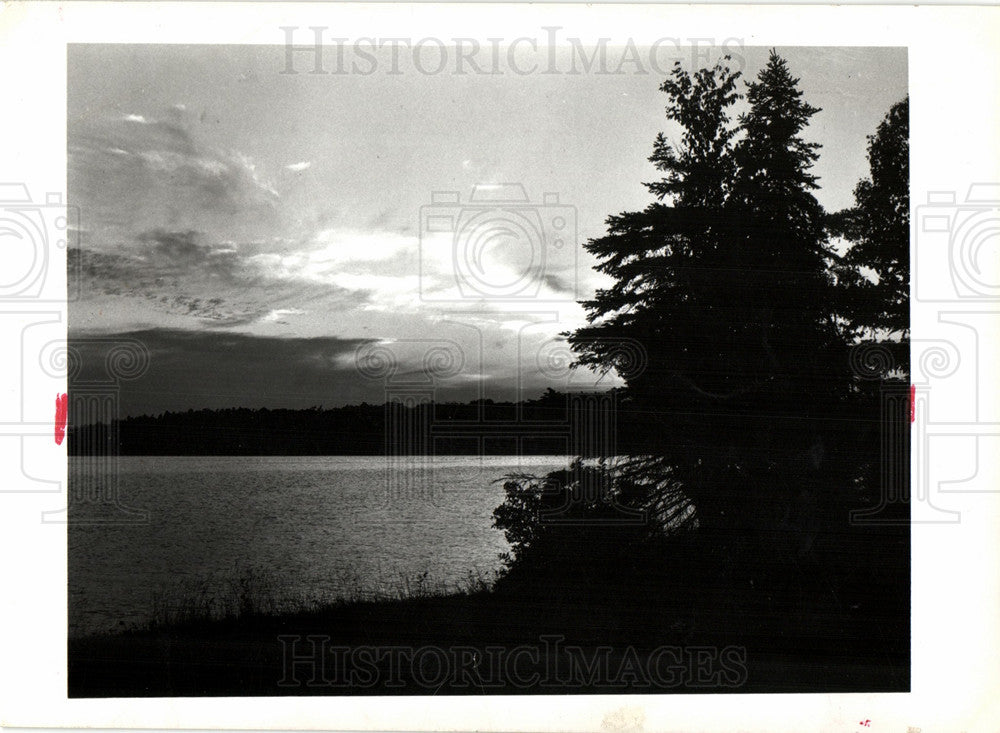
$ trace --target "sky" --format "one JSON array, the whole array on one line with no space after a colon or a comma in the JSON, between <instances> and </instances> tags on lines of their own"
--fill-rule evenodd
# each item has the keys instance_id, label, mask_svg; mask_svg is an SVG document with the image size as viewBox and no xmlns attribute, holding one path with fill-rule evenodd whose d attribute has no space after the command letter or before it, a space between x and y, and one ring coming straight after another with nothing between
<instances>
[{"instance_id":1,"label":"sky","mask_svg":"<svg viewBox=\"0 0 1000 733\"><path fill-rule=\"evenodd\" d=\"M567 369L571 357L559 334L583 323L582 300L603 283L582 243L603 233L607 215L644 208L652 200L642 183L658 177L648 159L656 133L679 137L664 116L663 74L631 65L622 74L424 74L405 60L396 74L381 52L373 74L288 74L285 48L278 46L71 45L68 94L69 203L80 210L80 246L69 265L80 278L81 298L69 306L72 339L139 339L151 353L148 372L123 386L121 407L126 415L206 407L301 407L385 401L386 391L427 382L439 399L530 399L544 390L612 387L618 378ZM907 90L906 49L850 48L779 48L810 104L821 108L804 135L820 145L818 200L830 211L850 206L855 183L867 174L866 138ZM766 62L768 48L744 48L730 62L750 80ZM560 68L571 68L572 49L559 49Z\"/></svg>"}]
</instances>

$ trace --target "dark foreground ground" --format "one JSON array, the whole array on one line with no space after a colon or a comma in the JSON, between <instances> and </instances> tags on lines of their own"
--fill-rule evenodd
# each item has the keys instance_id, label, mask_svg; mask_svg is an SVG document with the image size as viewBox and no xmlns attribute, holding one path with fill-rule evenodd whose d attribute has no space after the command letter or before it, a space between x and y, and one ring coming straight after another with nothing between
<instances>
[{"instance_id":1,"label":"dark foreground ground","mask_svg":"<svg viewBox=\"0 0 1000 733\"><path fill-rule=\"evenodd\" d=\"M69 697L465 694L859 692L909 690L909 624L900 625L898 612L871 607L834 612L801 604L781 609L771 604L699 614L697 623L660 600L532 597L484 591L461 595L343 604L311 612L280 616L252 615L235 620L204 622L69 641Z\"/></svg>"}]
</instances>

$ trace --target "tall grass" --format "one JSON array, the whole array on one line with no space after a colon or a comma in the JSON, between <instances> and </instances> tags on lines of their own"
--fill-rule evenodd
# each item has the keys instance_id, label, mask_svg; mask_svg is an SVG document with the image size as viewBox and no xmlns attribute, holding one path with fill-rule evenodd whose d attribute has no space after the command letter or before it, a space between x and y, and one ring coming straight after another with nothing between
<instances>
[{"instance_id":1,"label":"tall grass","mask_svg":"<svg viewBox=\"0 0 1000 733\"><path fill-rule=\"evenodd\" d=\"M181 584L175 590L156 590L151 596L151 616L144 628L151 630L216 622L231 622L285 615L320 612L324 609L359 603L393 602L449 596L471 596L490 592L496 579L477 569L468 571L464 579L447 583L430 580L428 571L415 574L396 573L394 577L365 581L357 574L340 576L335 584L338 590L335 598L315 598L304 592L295 597L279 590L281 586L276 575L262 568L237 565L227 577L202 579Z\"/></svg>"}]
</instances>

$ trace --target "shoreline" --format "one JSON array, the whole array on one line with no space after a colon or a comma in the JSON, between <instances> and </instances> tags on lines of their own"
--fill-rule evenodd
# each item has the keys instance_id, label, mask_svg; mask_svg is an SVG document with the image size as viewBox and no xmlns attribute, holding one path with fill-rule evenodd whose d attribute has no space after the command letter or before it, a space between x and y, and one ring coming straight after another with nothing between
<instances>
[{"instance_id":1,"label":"shoreline","mask_svg":"<svg viewBox=\"0 0 1000 733\"><path fill-rule=\"evenodd\" d=\"M68 693L69 697L332 695L683 693L824 692L904 692L909 690L909 639L883 632L879 619L811 609L807 623L784 622L744 607L740 624L728 609L694 618L662 600L581 596L567 588L543 595L480 590L468 593L390 600L345 602L300 612L195 621L150 629L75 638L68 641Z\"/></svg>"}]
</instances>

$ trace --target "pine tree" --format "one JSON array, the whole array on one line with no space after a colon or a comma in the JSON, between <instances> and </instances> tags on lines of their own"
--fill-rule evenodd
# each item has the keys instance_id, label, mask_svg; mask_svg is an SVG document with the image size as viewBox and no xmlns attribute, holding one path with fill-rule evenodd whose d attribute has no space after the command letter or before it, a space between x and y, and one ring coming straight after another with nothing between
<instances>
[{"instance_id":1,"label":"pine tree","mask_svg":"<svg viewBox=\"0 0 1000 733\"><path fill-rule=\"evenodd\" d=\"M844 290L843 308L855 335L880 338L905 339L909 334L909 139L908 98L894 104L868 142L869 177L859 182L854 190L855 206L834 216L834 229L851 243L838 274L842 281Z\"/></svg>"},{"instance_id":2,"label":"pine tree","mask_svg":"<svg viewBox=\"0 0 1000 733\"><path fill-rule=\"evenodd\" d=\"M648 187L661 200L641 212L609 218L609 234L586 245L602 261L597 268L615 278L615 284L587 303L589 325L569 338L584 364L613 368L617 340L636 339L648 349L648 369L628 381L627 399L649 438L648 450L679 479L696 508L699 525L730 534L735 524L761 526L772 520L808 482L815 483L819 457L834 439L824 435L824 423L846 392L848 373L843 341L836 326L830 251L826 242L823 211L812 192L818 185L810 172L819 148L799 136L817 110L805 102L783 59L773 52L766 67L747 88L748 109L733 127L728 112L737 99L736 76L723 66L690 77L678 67L661 89L669 95L668 117L684 125L685 133L675 148L658 136L652 160L666 176Z\"/></svg>"},{"instance_id":3,"label":"pine tree","mask_svg":"<svg viewBox=\"0 0 1000 733\"><path fill-rule=\"evenodd\" d=\"M754 487L739 502L751 514L757 509L768 515L767 500L778 500L771 512L803 491L818 491L817 482L831 480L840 466L823 458L839 442L834 427L850 382L845 346L836 318L835 280L831 271L836 257L826 240L825 214L812 192L819 186L812 170L820 145L803 140L801 134L818 109L806 103L785 61L772 50L768 63L747 90L749 110L739 118L743 135L735 148L736 177L726 206L735 224L730 244L732 268L742 274L742 282L730 290L734 297L728 334L730 349L727 360L735 379L745 381L745 397L735 409L735 449L740 456L743 481Z\"/></svg>"},{"instance_id":4,"label":"pine tree","mask_svg":"<svg viewBox=\"0 0 1000 733\"><path fill-rule=\"evenodd\" d=\"M815 370L823 362L816 357L842 342L834 321L835 303L831 265L833 254L826 242L823 210L812 193L819 185L811 171L820 145L804 141L800 134L818 109L806 103L784 60L772 51L767 66L748 87L749 110L740 120L744 135L735 149L737 175L728 204L740 225L735 237L735 265L746 274L733 318L737 328L750 328L745 348L759 352L760 370L752 370L765 393L802 398L805 388L813 398L820 375Z\"/></svg>"},{"instance_id":5,"label":"pine tree","mask_svg":"<svg viewBox=\"0 0 1000 733\"><path fill-rule=\"evenodd\" d=\"M604 370L620 367L621 342L639 343L645 351L645 370L632 373L620 368L628 381L620 422L629 425L631 442L642 455L619 469L629 480L646 481L657 488L649 500L661 522L677 527L693 523L692 497L664 475L691 475L712 445L716 422L715 393L736 388L724 363L727 345L715 337L726 324L733 272L727 269L725 244L731 227L725 206L735 171L734 140L738 130L730 118L733 105L740 99L737 84L740 74L728 68L728 57L714 67L689 74L678 63L660 89L668 98L666 117L683 128L679 143L670 142L662 133L656 137L651 161L664 177L645 186L658 199L643 211L608 217L608 234L585 245L600 261L596 268L615 280L585 303L589 324L568 336L581 364Z\"/></svg>"},{"instance_id":6,"label":"pine tree","mask_svg":"<svg viewBox=\"0 0 1000 733\"><path fill-rule=\"evenodd\" d=\"M658 199L644 210L608 217L608 234L585 245L614 282L585 303L589 323L568 336L581 364L605 370L621 367L622 342L642 344L646 369L623 375L626 383L617 422L638 454L617 467L620 485L648 487L644 505L668 529L693 528L723 569L748 576L758 572L743 565L748 558L782 560L808 546L824 520L843 507L840 501L851 481L850 437L844 420L851 380L846 345L836 319L835 282L823 211L813 194L818 181L811 171L819 145L803 140L802 133L817 109L806 103L784 60L772 52L767 65L747 88L747 108L734 125L738 75L724 62L691 75L678 65L660 89L667 94L667 116L684 130L676 143L659 134L650 159L664 176L646 187Z\"/></svg>"},{"instance_id":7,"label":"pine tree","mask_svg":"<svg viewBox=\"0 0 1000 733\"><path fill-rule=\"evenodd\" d=\"M849 247L836 269L839 288L839 310L846 324L845 335L852 345L852 359L858 374L851 393L861 427L867 424L867 430L858 430L858 443L854 453L862 478L858 484L873 509L879 504L879 492L890 491L898 497L908 483L909 411L906 403L891 396L907 392L910 379L909 342L909 158L908 97L893 105L868 141L869 177L858 182L854 190L855 206L830 216L828 224L832 234L845 238ZM896 420L899 470L887 470L879 432L886 430L885 420ZM896 518L905 522L906 505L897 505L890 509L901 514ZM899 484L889 490L881 484L890 477Z\"/></svg>"},{"instance_id":8,"label":"pine tree","mask_svg":"<svg viewBox=\"0 0 1000 733\"><path fill-rule=\"evenodd\" d=\"M776 619L775 635L786 632L780 606L804 619L802 603L828 605L834 618L848 618L851 582L868 593L881 581L873 571L855 583L864 557L870 569L888 554L894 582L905 578L906 546L895 537L859 533L847 523L860 481L872 482L872 438L859 447L859 420L878 430L877 404L861 389L849 363L851 329L845 327L841 297L844 263L829 243L829 219L813 194L819 183L812 170L820 147L803 137L817 110L806 102L784 60L773 51L764 70L746 88L746 111L733 123L738 77L725 63L690 75L678 65L660 89L667 94L666 114L683 131L677 141L658 135L651 159L663 178L646 186L657 199L644 210L608 217L608 233L585 245L612 282L585 303L588 323L568 336L581 364L601 370L617 369L627 384L620 392L619 433L636 453L610 467L575 467L543 478L509 477L506 502L494 512L495 522L516 545L509 563L514 578L547 577L546 583L616 582L616 595L626 585L665 584L693 610L719 614L729 634L736 628L759 635L763 619ZM646 509L652 521L643 532L606 526L612 503ZM573 524L546 526L534 509L547 503L569 506ZM645 369L631 370L624 342L643 346ZM605 498L583 490L588 476L613 487ZM589 501L566 502L581 492Z\"/></svg>"},{"instance_id":9,"label":"pine tree","mask_svg":"<svg viewBox=\"0 0 1000 733\"><path fill-rule=\"evenodd\" d=\"M718 369L719 344L704 336L721 314L720 303L729 297L720 279L734 279L720 267L726 257L722 250L728 227L725 204L734 171L733 140L737 130L730 122L730 108L740 97L735 88L740 73L731 71L724 62L690 76L678 63L660 89L668 95L667 117L684 127L679 145L658 134L650 160L664 175L660 181L645 184L658 200L642 211L608 217L608 235L589 241L585 247L601 261L595 268L615 281L585 304L589 324L568 337L579 356L578 363L606 370L618 366L619 345L626 340L640 343L646 351L646 369L628 378L628 399L649 408L652 419L660 417L655 408L684 399L682 395L725 388L725 374ZM663 446L650 443L651 452L660 452ZM661 422L659 427L668 430L671 424Z\"/></svg>"}]
</instances>

